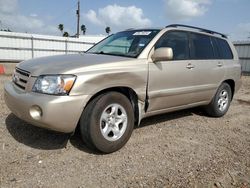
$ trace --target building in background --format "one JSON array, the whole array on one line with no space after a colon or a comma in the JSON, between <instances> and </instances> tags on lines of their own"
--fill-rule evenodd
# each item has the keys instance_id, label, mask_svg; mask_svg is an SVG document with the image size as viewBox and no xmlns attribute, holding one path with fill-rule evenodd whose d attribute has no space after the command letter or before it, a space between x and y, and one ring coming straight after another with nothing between
<instances>
[{"instance_id":1,"label":"building in background","mask_svg":"<svg viewBox=\"0 0 250 188\"><path fill-rule=\"evenodd\" d=\"M245 73L249 74L250 72L250 41L237 41L235 42L234 43L234 44L238 53L238 54L240 61L240 62L242 66L242 72Z\"/></svg>"}]
</instances>

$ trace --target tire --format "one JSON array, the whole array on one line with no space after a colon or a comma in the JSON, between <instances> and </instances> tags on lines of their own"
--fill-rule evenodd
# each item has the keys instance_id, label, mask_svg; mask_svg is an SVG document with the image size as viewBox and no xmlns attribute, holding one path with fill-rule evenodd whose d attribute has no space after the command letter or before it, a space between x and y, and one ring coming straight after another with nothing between
<instances>
[{"instance_id":1,"label":"tire","mask_svg":"<svg viewBox=\"0 0 250 188\"><path fill-rule=\"evenodd\" d=\"M94 98L86 107L83 112L80 119L80 128L81 136L83 140L86 144L88 148L97 150L103 153L111 153L117 151L125 145L129 139L132 133L134 126L134 114L132 105L127 97L122 94L118 92L108 92Z\"/></svg>"},{"instance_id":2,"label":"tire","mask_svg":"<svg viewBox=\"0 0 250 188\"><path fill-rule=\"evenodd\" d=\"M225 115L229 108L232 98L232 91L230 85L224 82L224 83L221 84L212 100L209 105L208 104L205 108L206 113L210 116L213 117L221 117Z\"/></svg>"}]
</instances>

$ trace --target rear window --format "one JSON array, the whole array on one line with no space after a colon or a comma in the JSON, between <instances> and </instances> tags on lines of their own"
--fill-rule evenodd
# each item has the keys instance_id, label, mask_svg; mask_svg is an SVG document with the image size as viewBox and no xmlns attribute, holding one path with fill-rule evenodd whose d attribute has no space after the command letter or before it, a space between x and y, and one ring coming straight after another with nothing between
<instances>
[{"instance_id":1,"label":"rear window","mask_svg":"<svg viewBox=\"0 0 250 188\"><path fill-rule=\"evenodd\" d=\"M219 55L220 59L233 59L233 55L230 47L226 40L221 39L217 38L216 39L219 50Z\"/></svg>"},{"instance_id":2,"label":"rear window","mask_svg":"<svg viewBox=\"0 0 250 188\"><path fill-rule=\"evenodd\" d=\"M212 43L209 36L203 35L202 34L190 33L190 37L191 47L192 45L190 56L191 54L191 59L200 59L198 60L207 59L214 59L214 53Z\"/></svg>"}]
</instances>

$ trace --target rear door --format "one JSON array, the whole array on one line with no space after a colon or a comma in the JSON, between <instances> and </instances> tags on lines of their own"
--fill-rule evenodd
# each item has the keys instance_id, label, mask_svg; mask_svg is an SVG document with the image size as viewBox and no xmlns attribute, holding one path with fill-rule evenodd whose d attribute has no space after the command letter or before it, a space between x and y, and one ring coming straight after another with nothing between
<instances>
[{"instance_id":1,"label":"rear door","mask_svg":"<svg viewBox=\"0 0 250 188\"><path fill-rule=\"evenodd\" d=\"M224 78L225 74L224 61L219 58L218 46L216 42L212 36L196 33L190 32L190 58L194 67L193 74L194 72L194 77L193 81L194 89L192 96L194 102L203 102L210 101L219 85Z\"/></svg>"},{"instance_id":2,"label":"rear door","mask_svg":"<svg viewBox=\"0 0 250 188\"><path fill-rule=\"evenodd\" d=\"M233 59L233 54L230 47L228 43L225 39L217 38L213 38L213 43L215 43L218 49L218 61L222 68L224 69L225 75L233 75L234 73L235 61ZM226 79L225 77L224 80Z\"/></svg>"}]
</instances>

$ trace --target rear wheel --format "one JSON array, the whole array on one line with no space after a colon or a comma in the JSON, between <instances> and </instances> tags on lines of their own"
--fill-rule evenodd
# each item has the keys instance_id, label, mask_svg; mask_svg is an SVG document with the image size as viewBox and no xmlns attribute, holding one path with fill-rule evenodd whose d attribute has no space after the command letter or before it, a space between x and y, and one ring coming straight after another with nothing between
<instances>
[{"instance_id":1,"label":"rear wheel","mask_svg":"<svg viewBox=\"0 0 250 188\"><path fill-rule=\"evenodd\" d=\"M225 115L229 108L231 102L232 96L232 91L230 85L226 83L222 83L218 89L215 95L209 105L206 106L205 109L208 115L212 116L213 117L220 117L224 115Z\"/></svg>"},{"instance_id":2,"label":"rear wheel","mask_svg":"<svg viewBox=\"0 0 250 188\"><path fill-rule=\"evenodd\" d=\"M116 92L109 92L101 95L95 98L88 104L83 113L80 119L80 129L82 138L88 147L95 149L104 153L110 153L118 150L126 144L132 133L134 125L134 115L132 106L130 102L127 97L120 93Z\"/></svg>"}]
</instances>

